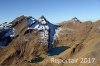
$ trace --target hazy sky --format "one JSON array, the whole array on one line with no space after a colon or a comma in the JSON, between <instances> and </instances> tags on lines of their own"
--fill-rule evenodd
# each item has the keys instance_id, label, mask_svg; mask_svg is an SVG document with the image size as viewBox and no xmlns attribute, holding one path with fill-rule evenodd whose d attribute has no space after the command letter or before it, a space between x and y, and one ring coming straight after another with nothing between
<instances>
[{"instance_id":1,"label":"hazy sky","mask_svg":"<svg viewBox=\"0 0 100 66\"><path fill-rule=\"evenodd\" d=\"M38 18L42 15L44 15L47 19L48 20L51 22L56 23L61 21L68 20L74 17L76 17L80 19L81 20L94 20L92 21L100 19L100 0L0 0L0 23L8 21L7 22L13 21L12 20L19 16L23 15L28 16L32 16L37 19Z\"/></svg>"}]
</instances>

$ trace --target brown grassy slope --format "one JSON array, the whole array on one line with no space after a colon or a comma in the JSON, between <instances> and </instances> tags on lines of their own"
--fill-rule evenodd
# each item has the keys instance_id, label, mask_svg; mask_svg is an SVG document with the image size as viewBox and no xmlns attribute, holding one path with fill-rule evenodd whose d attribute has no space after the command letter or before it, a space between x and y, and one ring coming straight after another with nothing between
<instances>
[{"instance_id":1,"label":"brown grassy slope","mask_svg":"<svg viewBox=\"0 0 100 66\"><path fill-rule=\"evenodd\" d=\"M60 35L59 39L58 39L60 44L63 44L72 45L76 43L79 44L79 43L83 43L83 42L87 37L92 28L92 24L93 25L91 22L83 23L78 23L69 22L61 24L63 26L61 27L62 29L61 33L58 34Z\"/></svg>"},{"instance_id":2,"label":"brown grassy slope","mask_svg":"<svg viewBox=\"0 0 100 66\"><path fill-rule=\"evenodd\" d=\"M99 53L100 49L100 21L95 22L93 23L89 21L83 23L79 23L67 22L61 23L62 27L61 27L62 29L60 33L59 34L59 39L58 37L59 42L58 43L62 45L66 45L71 47L60 54L56 56L52 56L46 59L40 63L38 64L42 65L41 64L45 66L48 66L48 64L51 66L51 65L54 66L100 66L100 51ZM55 63L51 63L49 59L52 58L52 57L56 59L70 59L68 58L74 59L78 59L78 62L76 63L61 63L59 64ZM95 57L95 61L92 63L79 63L81 62L81 58L91 58L91 62L93 57L94 59Z\"/></svg>"}]
</instances>

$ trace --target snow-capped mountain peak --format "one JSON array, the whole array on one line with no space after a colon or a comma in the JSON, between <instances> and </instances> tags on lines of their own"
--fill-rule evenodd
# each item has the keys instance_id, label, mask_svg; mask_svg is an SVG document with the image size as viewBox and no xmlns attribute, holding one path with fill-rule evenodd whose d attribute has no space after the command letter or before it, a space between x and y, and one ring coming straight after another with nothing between
<instances>
[{"instance_id":1,"label":"snow-capped mountain peak","mask_svg":"<svg viewBox=\"0 0 100 66\"><path fill-rule=\"evenodd\" d=\"M39 22L43 23L41 24L46 24L47 22L46 18L43 16L42 15L39 19Z\"/></svg>"}]
</instances>

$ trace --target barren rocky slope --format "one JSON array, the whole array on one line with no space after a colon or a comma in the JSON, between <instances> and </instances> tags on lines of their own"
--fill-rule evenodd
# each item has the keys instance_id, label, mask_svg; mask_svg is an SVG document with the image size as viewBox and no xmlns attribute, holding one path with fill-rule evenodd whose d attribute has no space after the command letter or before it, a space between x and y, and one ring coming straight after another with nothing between
<instances>
[{"instance_id":1,"label":"barren rocky slope","mask_svg":"<svg viewBox=\"0 0 100 66\"><path fill-rule=\"evenodd\" d=\"M61 50L63 49L61 48L67 48L65 49L59 53L54 55L50 55L45 51L47 51L47 47L45 45L41 45L39 42L39 36L38 31L30 31L32 32L27 31L27 18L26 16L22 16L15 19L15 20L11 22L15 28L16 30L16 35L9 44L6 48L2 48L0 52L0 62L1 66L3 65L8 66L8 65L11 66L99 66L100 64L100 46L100 21L93 22L89 21L85 22L79 22L65 21L58 24L63 25L59 28L61 29L59 33L58 32L59 37L56 38L54 43L57 47L57 48L56 52L54 48L51 52L51 53L53 52L55 53ZM62 59L66 59L66 60L70 58L71 59L78 59L77 63L60 63L58 60L58 63L52 62L51 63L51 58L62 60ZM92 58L95 58L94 62L88 63L79 63L82 61L81 58L90 58L92 61ZM38 62L36 62L40 60L42 61ZM37 61L36 58L39 58Z\"/></svg>"}]
</instances>

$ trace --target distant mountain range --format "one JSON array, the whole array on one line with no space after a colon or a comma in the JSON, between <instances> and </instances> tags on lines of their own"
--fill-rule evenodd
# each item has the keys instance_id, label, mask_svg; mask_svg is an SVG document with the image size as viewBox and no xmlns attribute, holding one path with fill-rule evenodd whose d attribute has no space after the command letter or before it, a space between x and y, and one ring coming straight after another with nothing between
<instances>
[{"instance_id":1,"label":"distant mountain range","mask_svg":"<svg viewBox=\"0 0 100 66\"><path fill-rule=\"evenodd\" d=\"M42 65L47 66L98 66L100 65L99 61L100 61L100 27L100 20L99 20L95 22L88 21L84 22L80 21L77 17L75 17L68 21L61 22L57 25L61 25L60 26L56 32L56 38L54 38L53 43L53 48L49 51L47 51L48 49L47 45L43 44L40 44L40 35L38 31L37 30L35 31L27 32L27 21L28 17L26 16L22 16L18 17L11 22L12 26L16 29L15 34L15 38L14 36L5 48L0 48L0 64L1 66L3 65L8 66L6 65L15 66L44 66ZM61 62L61 64L58 60L58 62L51 62L51 60L52 58L60 60L67 60L68 62L68 59L78 59L77 62L78 63L65 63ZM84 60L82 64L81 62L82 62L82 58L85 59L87 58L88 59L86 63ZM47 20L46 17L45 20Z\"/></svg>"}]
</instances>

